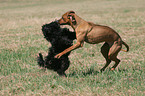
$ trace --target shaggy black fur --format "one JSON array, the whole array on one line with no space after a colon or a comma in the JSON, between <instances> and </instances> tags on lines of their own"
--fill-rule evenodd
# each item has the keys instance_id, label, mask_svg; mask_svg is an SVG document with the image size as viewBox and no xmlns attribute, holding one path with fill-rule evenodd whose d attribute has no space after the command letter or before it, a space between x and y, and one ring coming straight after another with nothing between
<instances>
[{"instance_id":1,"label":"shaggy black fur","mask_svg":"<svg viewBox=\"0 0 145 96\"><path fill-rule=\"evenodd\" d=\"M56 71L59 75L64 76L66 76L65 72L68 68L70 63L68 56L70 53L70 52L64 55L59 59L54 58L54 56L63 51L67 48L71 46L72 46L74 38L75 40L76 38L76 33L74 32L69 31L69 29L65 28L60 28L60 25L56 22L51 22L50 24L46 24L42 26L42 30L44 37L47 41L51 43L52 46L49 49L48 55L44 58L46 59L44 60L42 55L40 52L38 57L37 60L38 64L41 68L42 67Z\"/></svg>"}]
</instances>

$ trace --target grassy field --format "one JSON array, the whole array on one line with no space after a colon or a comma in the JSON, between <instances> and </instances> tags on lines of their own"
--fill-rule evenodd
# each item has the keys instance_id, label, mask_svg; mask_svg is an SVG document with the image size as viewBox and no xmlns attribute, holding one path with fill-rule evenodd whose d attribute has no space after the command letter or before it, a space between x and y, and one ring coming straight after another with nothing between
<instances>
[{"instance_id":1,"label":"grassy field","mask_svg":"<svg viewBox=\"0 0 145 96\"><path fill-rule=\"evenodd\" d=\"M0 0L0 96L10 96L8 95L17 96L30 96L34 95L39 96L102 96L145 96L145 32L145 0ZM54 20L60 18L62 14L70 10L74 10L79 16L88 21L91 21L95 23L109 26L116 30L121 36L124 41L130 46L130 50L128 53L120 52L118 56L121 60L120 64L115 71L108 71L115 62L112 62L105 72L101 73L99 70L104 66L105 60L100 52L100 48L102 44L92 45L85 43L84 47L76 50L71 53L70 58L71 64L69 68L66 73L68 77L64 78L59 77L55 72L48 70L43 70L38 67L36 60L36 58L39 52L44 53L42 54L47 55L48 48L50 45L43 37L41 30L41 26Z\"/></svg>"}]
</instances>

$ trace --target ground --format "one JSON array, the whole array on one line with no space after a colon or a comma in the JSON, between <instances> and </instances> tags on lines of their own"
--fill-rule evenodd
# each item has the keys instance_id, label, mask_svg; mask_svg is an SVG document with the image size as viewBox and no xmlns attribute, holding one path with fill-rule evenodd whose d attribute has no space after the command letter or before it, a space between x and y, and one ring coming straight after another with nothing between
<instances>
[{"instance_id":1,"label":"ground","mask_svg":"<svg viewBox=\"0 0 145 96\"><path fill-rule=\"evenodd\" d=\"M145 95L145 53L145 0L79 0L15 0L0 0L0 95L4 96L13 95L18 95L20 96L25 95L29 96L33 95L42 96L40 95L59 96L110 96L141 96ZM73 51L69 57L70 57L71 64L69 68L66 73L68 77L66 78L59 77L55 72L48 70L43 70L38 67L37 63L36 58L39 52L46 54L50 45L43 37L41 30L41 26L46 23L53 21L60 18L65 12L70 10L74 10L79 16L87 21L90 21L99 24L109 26L117 31L125 42L130 46L130 51L126 53L127 52L120 52L118 58L122 59L119 65L115 71L109 71L114 62L112 62L105 72L101 73L99 70L105 65L105 60L101 54L100 50L102 43L96 45L92 45L85 43L84 47Z\"/></svg>"}]
</instances>

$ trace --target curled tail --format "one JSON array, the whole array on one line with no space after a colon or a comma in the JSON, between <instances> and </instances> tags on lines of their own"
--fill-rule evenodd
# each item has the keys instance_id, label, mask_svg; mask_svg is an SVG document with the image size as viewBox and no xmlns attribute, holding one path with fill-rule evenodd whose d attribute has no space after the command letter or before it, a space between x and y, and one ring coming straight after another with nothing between
<instances>
[{"instance_id":1,"label":"curled tail","mask_svg":"<svg viewBox=\"0 0 145 96\"><path fill-rule=\"evenodd\" d=\"M43 56L40 52L39 55L37 58L38 65L41 67L44 67L44 63Z\"/></svg>"},{"instance_id":2,"label":"curled tail","mask_svg":"<svg viewBox=\"0 0 145 96\"><path fill-rule=\"evenodd\" d=\"M127 50L121 49L122 51L127 52L129 51L129 46L123 41L122 40L122 44L125 45L126 49L127 47Z\"/></svg>"}]
</instances>

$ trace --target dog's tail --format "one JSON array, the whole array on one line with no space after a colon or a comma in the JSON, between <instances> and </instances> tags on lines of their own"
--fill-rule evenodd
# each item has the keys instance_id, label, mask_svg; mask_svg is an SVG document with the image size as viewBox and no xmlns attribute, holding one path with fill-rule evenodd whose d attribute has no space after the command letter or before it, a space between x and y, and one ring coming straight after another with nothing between
<instances>
[{"instance_id":1,"label":"dog's tail","mask_svg":"<svg viewBox=\"0 0 145 96\"><path fill-rule=\"evenodd\" d=\"M43 56L40 52L39 55L37 58L38 65L41 67L42 67L46 66L44 64Z\"/></svg>"},{"instance_id":2,"label":"dog's tail","mask_svg":"<svg viewBox=\"0 0 145 96\"><path fill-rule=\"evenodd\" d=\"M127 47L127 50L121 49L122 51L127 52L129 51L129 46L123 41L122 40L122 44L125 45L126 49Z\"/></svg>"}]
</instances>

